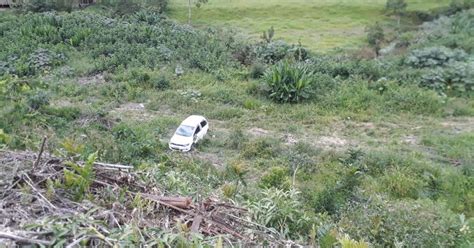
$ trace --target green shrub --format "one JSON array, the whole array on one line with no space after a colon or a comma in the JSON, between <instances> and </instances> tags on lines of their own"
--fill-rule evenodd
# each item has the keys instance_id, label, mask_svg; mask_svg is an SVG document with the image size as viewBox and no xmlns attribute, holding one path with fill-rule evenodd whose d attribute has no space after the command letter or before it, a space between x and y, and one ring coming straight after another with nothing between
<instances>
[{"instance_id":1,"label":"green shrub","mask_svg":"<svg viewBox=\"0 0 474 248\"><path fill-rule=\"evenodd\" d=\"M255 158L255 157L266 158L271 158L276 153L277 149L278 148L274 146L274 140L271 140L267 138L260 138L246 143L241 151L242 156L248 159Z\"/></svg>"},{"instance_id":2,"label":"green shrub","mask_svg":"<svg viewBox=\"0 0 474 248\"><path fill-rule=\"evenodd\" d=\"M461 231L462 224L457 216L447 209L441 204L428 201L413 200L405 201L388 201L384 199L373 198L367 202L362 202L349 206L341 217L338 226L346 233L356 239L364 239L375 246L386 247L390 247L400 245L406 245L416 247L459 247L463 244L467 246L468 234Z\"/></svg>"},{"instance_id":3,"label":"green shrub","mask_svg":"<svg viewBox=\"0 0 474 248\"><path fill-rule=\"evenodd\" d=\"M272 187L284 190L289 190L291 185L288 168L287 168L280 166L276 166L271 168L268 172L264 174L260 180L259 186L263 188L270 188Z\"/></svg>"},{"instance_id":4,"label":"green shrub","mask_svg":"<svg viewBox=\"0 0 474 248\"><path fill-rule=\"evenodd\" d=\"M474 62L455 62L447 64L444 68L439 67L429 71L422 76L421 81L421 85L432 89L440 93L449 95L468 96L474 92Z\"/></svg>"},{"instance_id":5,"label":"green shrub","mask_svg":"<svg viewBox=\"0 0 474 248\"><path fill-rule=\"evenodd\" d=\"M36 91L28 95L27 103L30 108L34 110L38 110L39 109L43 106L45 106L49 104L49 101L50 97L48 93L44 91L40 90L41 91Z\"/></svg>"},{"instance_id":6,"label":"green shrub","mask_svg":"<svg viewBox=\"0 0 474 248\"><path fill-rule=\"evenodd\" d=\"M264 64L256 62L251 65L249 69L249 74L250 78L255 79L257 79L264 75L266 68Z\"/></svg>"},{"instance_id":7,"label":"green shrub","mask_svg":"<svg viewBox=\"0 0 474 248\"><path fill-rule=\"evenodd\" d=\"M269 68L265 73L263 79L268 88L268 96L275 101L280 103L293 102L299 102L310 97L312 92L310 91L313 83L313 74L305 64L296 63L292 63L285 61L277 64Z\"/></svg>"},{"instance_id":8,"label":"green shrub","mask_svg":"<svg viewBox=\"0 0 474 248\"><path fill-rule=\"evenodd\" d=\"M259 101L256 100L251 98L248 98L244 100L242 104L245 109L252 110L257 109L261 105Z\"/></svg>"},{"instance_id":9,"label":"green shrub","mask_svg":"<svg viewBox=\"0 0 474 248\"><path fill-rule=\"evenodd\" d=\"M298 192L294 190L287 191L271 188L263 191L261 196L253 202L248 202L248 208L254 221L267 227L276 229L279 233L285 237L292 238L305 237L309 234L311 227L315 220L315 218L309 215L303 210L303 206Z\"/></svg>"},{"instance_id":10,"label":"green shrub","mask_svg":"<svg viewBox=\"0 0 474 248\"><path fill-rule=\"evenodd\" d=\"M168 78L164 75L159 75L159 76L151 78L151 84L155 89L160 90L168 89L170 86L170 82Z\"/></svg>"},{"instance_id":11,"label":"green shrub","mask_svg":"<svg viewBox=\"0 0 474 248\"><path fill-rule=\"evenodd\" d=\"M411 198L416 199L419 197L423 182L415 177L417 175L409 170L396 169L387 172L382 178L382 188L386 191L390 193L393 197L400 198Z\"/></svg>"},{"instance_id":12,"label":"green shrub","mask_svg":"<svg viewBox=\"0 0 474 248\"><path fill-rule=\"evenodd\" d=\"M80 117L81 113L81 112L80 108L76 107L63 107L47 106L49 107L44 107L41 111L42 113L56 117L63 118L67 120L67 121L71 121L76 119Z\"/></svg>"},{"instance_id":13,"label":"green shrub","mask_svg":"<svg viewBox=\"0 0 474 248\"><path fill-rule=\"evenodd\" d=\"M237 128L239 129L233 129L226 140L225 145L230 148L233 149L241 149L247 141L248 139L242 130L243 129Z\"/></svg>"},{"instance_id":14,"label":"green shrub","mask_svg":"<svg viewBox=\"0 0 474 248\"><path fill-rule=\"evenodd\" d=\"M348 172L342 176L341 180L334 185L327 185L325 189L321 192L312 195L311 203L315 211L320 212L324 212L332 215L336 215L340 213L340 209L344 207L350 198L353 196L354 192L360 183L360 174L357 169L355 169Z\"/></svg>"},{"instance_id":15,"label":"green shrub","mask_svg":"<svg viewBox=\"0 0 474 248\"><path fill-rule=\"evenodd\" d=\"M465 61L467 58L467 54L463 50L457 49L451 49L444 47L427 47L427 48L412 50L405 60L406 64L411 66L417 68L431 67L442 66L451 62L460 61Z\"/></svg>"},{"instance_id":16,"label":"green shrub","mask_svg":"<svg viewBox=\"0 0 474 248\"><path fill-rule=\"evenodd\" d=\"M282 60L287 57L291 48L291 46L285 42L280 40L277 41L266 42L258 43L254 49L256 55L254 56L258 59L268 64L273 64L278 62Z\"/></svg>"}]
</instances>

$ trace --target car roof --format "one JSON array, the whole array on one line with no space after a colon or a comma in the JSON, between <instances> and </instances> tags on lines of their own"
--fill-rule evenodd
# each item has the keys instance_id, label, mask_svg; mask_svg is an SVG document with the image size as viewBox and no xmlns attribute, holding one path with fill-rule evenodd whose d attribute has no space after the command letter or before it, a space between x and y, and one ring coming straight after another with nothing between
<instances>
[{"instance_id":1,"label":"car roof","mask_svg":"<svg viewBox=\"0 0 474 248\"><path fill-rule=\"evenodd\" d=\"M183 125L192 126L196 126L201 122L204 120L206 120L203 116L197 115L192 115L188 117L180 124Z\"/></svg>"}]
</instances>

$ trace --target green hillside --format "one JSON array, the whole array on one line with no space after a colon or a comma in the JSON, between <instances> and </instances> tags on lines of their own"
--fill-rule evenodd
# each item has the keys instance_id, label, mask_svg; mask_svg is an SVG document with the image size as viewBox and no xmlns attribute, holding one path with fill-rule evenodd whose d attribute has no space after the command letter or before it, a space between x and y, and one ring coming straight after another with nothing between
<instances>
[{"instance_id":1,"label":"green hillside","mask_svg":"<svg viewBox=\"0 0 474 248\"><path fill-rule=\"evenodd\" d=\"M363 44L365 40L364 31L365 26L376 21L385 21L388 17L384 14L385 0L379 0L370 1L360 0L351 1L347 0L270 0L266 1L248 0L213 0L199 9L193 9L192 15L194 24L239 28L244 33L255 39L260 37L261 33L273 26L276 31L276 38L281 38L291 43L296 43L300 42L305 46L314 50L323 51L339 47L352 48ZM170 4L170 16L186 23L188 16L187 0L172 0ZM447 5L449 0L435 1L410 0L408 6L410 11L425 11Z\"/></svg>"},{"instance_id":2,"label":"green hillside","mask_svg":"<svg viewBox=\"0 0 474 248\"><path fill-rule=\"evenodd\" d=\"M213 1L194 12L193 25L185 24L185 3L171 2L168 9L158 7L164 1L105 1L80 9L47 2L30 0L30 5L2 11L0 15L0 198L0 247L29 245L50 247L77 246L122 247L147 246L168 247L471 247L474 242L474 4L468 1L442 2L410 1L400 23L382 14L383 1L290 1L283 3L272 1ZM210 131L194 145L192 135L179 141L193 148L188 152L170 150L169 143L180 123L190 115L206 116ZM319 34L328 39L313 42L311 36L293 39L289 30ZM278 3L278 10L292 22L268 16ZM267 30L264 37L247 38L247 34ZM358 31L356 36L332 35ZM318 24L313 27L302 18L308 18ZM237 18L238 11L253 17ZM274 25L276 37L267 27ZM372 25L372 20L382 20L378 25ZM307 10L318 5L316 12ZM244 24L249 19L255 26Z\"/></svg>"}]
</instances>

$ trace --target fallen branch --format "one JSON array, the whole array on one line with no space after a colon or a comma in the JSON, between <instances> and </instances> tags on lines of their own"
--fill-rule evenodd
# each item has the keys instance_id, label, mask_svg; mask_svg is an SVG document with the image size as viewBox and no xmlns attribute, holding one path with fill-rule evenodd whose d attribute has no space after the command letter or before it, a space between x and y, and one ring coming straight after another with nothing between
<instances>
[{"instance_id":1,"label":"fallen branch","mask_svg":"<svg viewBox=\"0 0 474 248\"><path fill-rule=\"evenodd\" d=\"M94 165L96 165L108 168L112 168L126 170L133 169L133 166L122 165L118 164L113 164L98 162L94 162Z\"/></svg>"},{"instance_id":2,"label":"fallen branch","mask_svg":"<svg viewBox=\"0 0 474 248\"><path fill-rule=\"evenodd\" d=\"M33 239L24 237L18 236L14 234L0 231L0 238L4 238L14 240L22 243L35 244L43 245L48 246L52 245L52 242L44 240Z\"/></svg>"},{"instance_id":3,"label":"fallen branch","mask_svg":"<svg viewBox=\"0 0 474 248\"><path fill-rule=\"evenodd\" d=\"M44 136L42 142L37 158L33 166L32 170L36 170L35 169L38 165L40 161L42 154L44 150L44 148L47 138L48 137Z\"/></svg>"},{"instance_id":4,"label":"fallen branch","mask_svg":"<svg viewBox=\"0 0 474 248\"><path fill-rule=\"evenodd\" d=\"M36 189L32 183L32 181L26 173L23 173L23 181L24 181L39 195L41 199L47 203L50 207L56 210L58 208L52 204L49 200L40 193L38 189Z\"/></svg>"}]
</instances>

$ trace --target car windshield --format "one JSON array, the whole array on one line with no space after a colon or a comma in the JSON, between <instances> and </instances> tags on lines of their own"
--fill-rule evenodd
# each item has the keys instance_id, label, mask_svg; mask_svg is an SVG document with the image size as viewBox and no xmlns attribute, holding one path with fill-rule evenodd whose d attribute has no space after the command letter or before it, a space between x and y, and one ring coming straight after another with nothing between
<instances>
[{"instance_id":1,"label":"car windshield","mask_svg":"<svg viewBox=\"0 0 474 248\"><path fill-rule=\"evenodd\" d=\"M194 128L191 126L182 125L180 126L179 126L176 132L176 134L177 134L181 136L187 137L191 137L193 134Z\"/></svg>"}]
</instances>

